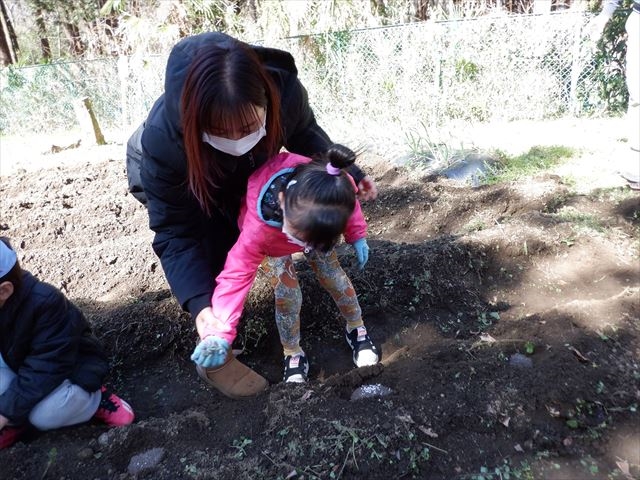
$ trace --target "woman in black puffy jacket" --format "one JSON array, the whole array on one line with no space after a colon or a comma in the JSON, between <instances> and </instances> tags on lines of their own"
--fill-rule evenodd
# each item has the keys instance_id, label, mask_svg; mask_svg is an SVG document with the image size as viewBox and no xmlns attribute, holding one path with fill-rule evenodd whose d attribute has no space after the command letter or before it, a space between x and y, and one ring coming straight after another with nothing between
<instances>
[{"instance_id":1,"label":"woman in black puffy jacket","mask_svg":"<svg viewBox=\"0 0 640 480\"><path fill-rule=\"evenodd\" d=\"M298 79L293 57L285 51L248 45L222 33L204 33L181 40L172 50L167 63L164 94L157 100L143 125L130 138L127 148L127 167L130 192L147 206L150 227L155 233L153 248L160 260L169 285L180 304L199 323L212 317L210 300L216 277L222 269L227 253L238 237L237 216L249 175L282 149L308 156L323 152L333 143L318 124L308 103L307 92ZM203 379L230 397L252 396L267 388L266 380L231 357L228 363L216 371L211 368ZM350 172L358 184L360 200L374 199L377 193L375 183L354 166Z\"/></svg>"}]
</instances>

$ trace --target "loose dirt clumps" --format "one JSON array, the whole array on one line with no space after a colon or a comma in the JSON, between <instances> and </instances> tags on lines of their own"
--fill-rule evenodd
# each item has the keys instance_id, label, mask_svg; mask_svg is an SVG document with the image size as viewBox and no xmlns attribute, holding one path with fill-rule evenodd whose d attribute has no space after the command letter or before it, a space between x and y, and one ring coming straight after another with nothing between
<instances>
[{"instance_id":1,"label":"loose dirt clumps","mask_svg":"<svg viewBox=\"0 0 640 480\"><path fill-rule=\"evenodd\" d=\"M25 268L61 289L82 308L109 351L114 365L108 382L136 409L137 421L129 427L108 430L101 424L88 424L53 432L32 432L24 441L0 453L3 478L127 479L330 478L409 478L454 479L542 478L546 479L625 478L640 475L640 437L637 412L640 401L640 288L638 246L640 195L622 187L595 188L579 194L558 175L545 174L519 182L474 188L439 177L420 177L410 170L371 160L369 170L379 183L379 200L363 205L369 224L370 260L364 272L357 271L350 246L340 246L339 255L358 292L370 334L382 350L382 365L355 370L336 308L302 259L297 263L303 290L302 343L312 362L308 385L281 384L281 351L274 322L272 291L260 274L248 299L237 347L245 349L240 358L270 380L269 392L248 401L229 400L200 382L189 358L196 337L193 323L174 301L152 250L145 209L127 194L124 160L95 148L89 159L57 167L17 171L1 178L2 234L11 239ZM391 390L389 395L350 401L354 388L377 383ZM153 464L131 473L131 458L155 458Z\"/></svg>"}]
</instances>

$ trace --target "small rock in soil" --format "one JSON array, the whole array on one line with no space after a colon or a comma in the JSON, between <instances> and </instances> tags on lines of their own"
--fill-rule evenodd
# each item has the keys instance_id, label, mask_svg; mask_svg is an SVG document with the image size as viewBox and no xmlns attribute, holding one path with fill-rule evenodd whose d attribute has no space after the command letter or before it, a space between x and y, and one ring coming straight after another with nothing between
<instances>
[{"instance_id":1,"label":"small rock in soil","mask_svg":"<svg viewBox=\"0 0 640 480\"><path fill-rule=\"evenodd\" d=\"M142 471L154 468L161 461L165 453L165 448L154 448L134 456L131 458L127 471L132 475L136 475Z\"/></svg>"},{"instance_id":2,"label":"small rock in soil","mask_svg":"<svg viewBox=\"0 0 640 480\"><path fill-rule=\"evenodd\" d=\"M533 363L532 359L524 355L519 353L514 353L509 359L509 365L512 366L522 368L533 368Z\"/></svg>"},{"instance_id":3,"label":"small rock in soil","mask_svg":"<svg viewBox=\"0 0 640 480\"><path fill-rule=\"evenodd\" d=\"M103 433L98 437L97 441L99 446L102 447L106 447L109 445L110 441L110 437L111 437L108 431Z\"/></svg>"},{"instance_id":4,"label":"small rock in soil","mask_svg":"<svg viewBox=\"0 0 640 480\"><path fill-rule=\"evenodd\" d=\"M390 388L380 384L373 384L371 385L363 385L354 390L351 396L351 401L355 401L367 398L372 398L385 396L390 394L394 392Z\"/></svg>"},{"instance_id":5,"label":"small rock in soil","mask_svg":"<svg viewBox=\"0 0 640 480\"><path fill-rule=\"evenodd\" d=\"M94 455L94 452L92 448L87 447L82 449L77 453L78 458L81 459L87 459Z\"/></svg>"}]
</instances>

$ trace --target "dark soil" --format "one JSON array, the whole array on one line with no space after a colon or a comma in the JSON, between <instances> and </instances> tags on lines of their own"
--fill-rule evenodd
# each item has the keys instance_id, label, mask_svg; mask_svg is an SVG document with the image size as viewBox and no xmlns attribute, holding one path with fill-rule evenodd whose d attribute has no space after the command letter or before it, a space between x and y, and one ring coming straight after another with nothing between
<instances>
[{"instance_id":1,"label":"dark soil","mask_svg":"<svg viewBox=\"0 0 640 480\"><path fill-rule=\"evenodd\" d=\"M100 424L88 424L51 432L31 432L24 441L0 452L2 479L264 479L379 479L402 478L455 479L582 479L637 478L640 473L640 327L638 233L640 226L640 195L620 186L577 194L558 177L548 174L517 183L473 188L441 177L417 178L413 172L371 164L381 192L377 201L363 206L369 221L371 254L365 272L357 272L350 247L344 246L340 255L359 293L369 332L382 351L381 365L355 370L336 309L302 259L298 264L303 292L303 345L312 362L309 384L295 386L280 384L282 356L273 318L272 291L260 275L250 295L237 348L245 348L239 358L271 381L267 393L246 401L230 400L201 383L189 358L196 338L193 323L174 301L152 250L145 209L127 194L124 161L95 154L89 162L55 168L17 172L1 178L1 234L11 238L25 269L60 288L82 308L112 356L113 368L108 382L137 411L134 425L111 430ZM158 447L160 461L135 475L127 473L132 457ZM390 388L392 394L354 401L349 399L358 386L376 384Z\"/></svg>"}]
</instances>

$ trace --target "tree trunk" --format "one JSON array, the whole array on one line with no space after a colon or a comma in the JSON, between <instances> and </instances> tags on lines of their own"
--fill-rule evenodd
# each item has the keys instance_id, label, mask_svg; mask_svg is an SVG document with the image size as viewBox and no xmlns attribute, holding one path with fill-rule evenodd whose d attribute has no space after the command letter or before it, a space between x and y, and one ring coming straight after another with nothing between
<instances>
[{"instance_id":1,"label":"tree trunk","mask_svg":"<svg viewBox=\"0 0 640 480\"><path fill-rule=\"evenodd\" d=\"M107 145L103 135L98 121L92 106L91 100L86 96L83 100L84 107L85 107L89 116L96 141L96 145Z\"/></svg>"},{"instance_id":2,"label":"tree trunk","mask_svg":"<svg viewBox=\"0 0 640 480\"><path fill-rule=\"evenodd\" d=\"M40 37L41 51L44 59L48 61L51 60L51 50L49 41L47 36L45 23L42 11L39 7L36 12L36 23Z\"/></svg>"},{"instance_id":3,"label":"tree trunk","mask_svg":"<svg viewBox=\"0 0 640 480\"><path fill-rule=\"evenodd\" d=\"M257 0L244 0L238 3L239 8L240 6L239 10L243 12L247 12L248 16L253 22L257 22L258 18L258 9Z\"/></svg>"},{"instance_id":4,"label":"tree trunk","mask_svg":"<svg viewBox=\"0 0 640 480\"><path fill-rule=\"evenodd\" d=\"M17 40L9 14L9 11L5 4L5 0L0 0L0 63L5 66L17 62L17 57L18 45Z\"/></svg>"},{"instance_id":5,"label":"tree trunk","mask_svg":"<svg viewBox=\"0 0 640 480\"><path fill-rule=\"evenodd\" d=\"M386 6L384 0L370 0L371 7L375 15L376 15L382 18L382 19L386 18Z\"/></svg>"},{"instance_id":6,"label":"tree trunk","mask_svg":"<svg viewBox=\"0 0 640 480\"><path fill-rule=\"evenodd\" d=\"M122 50L122 46L118 44L114 34L119 25L119 20L117 12L112 10L103 13L102 10L108 0L97 0L97 9L100 14L92 20L90 24L98 43L97 50L100 55L111 55L126 54L127 52Z\"/></svg>"},{"instance_id":7,"label":"tree trunk","mask_svg":"<svg viewBox=\"0 0 640 480\"><path fill-rule=\"evenodd\" d=\"M71 51L72 55L77 57L83 55L86 49L85 45L81 38L79 30L77 25L69 23L65 23L63 24L71 45Z\"/></svg>"},{"instance_id":8,"label":"tree trunk","mask_svg":"<svg viewBox=\"0 0 640 480\"><path fill-rule=\"evenodd\" d=\"M428 12L429 0L413 0L414 7L415 13L415 19L419 21L426 21L428 18Z\"/></svg>"}]
</instances>

